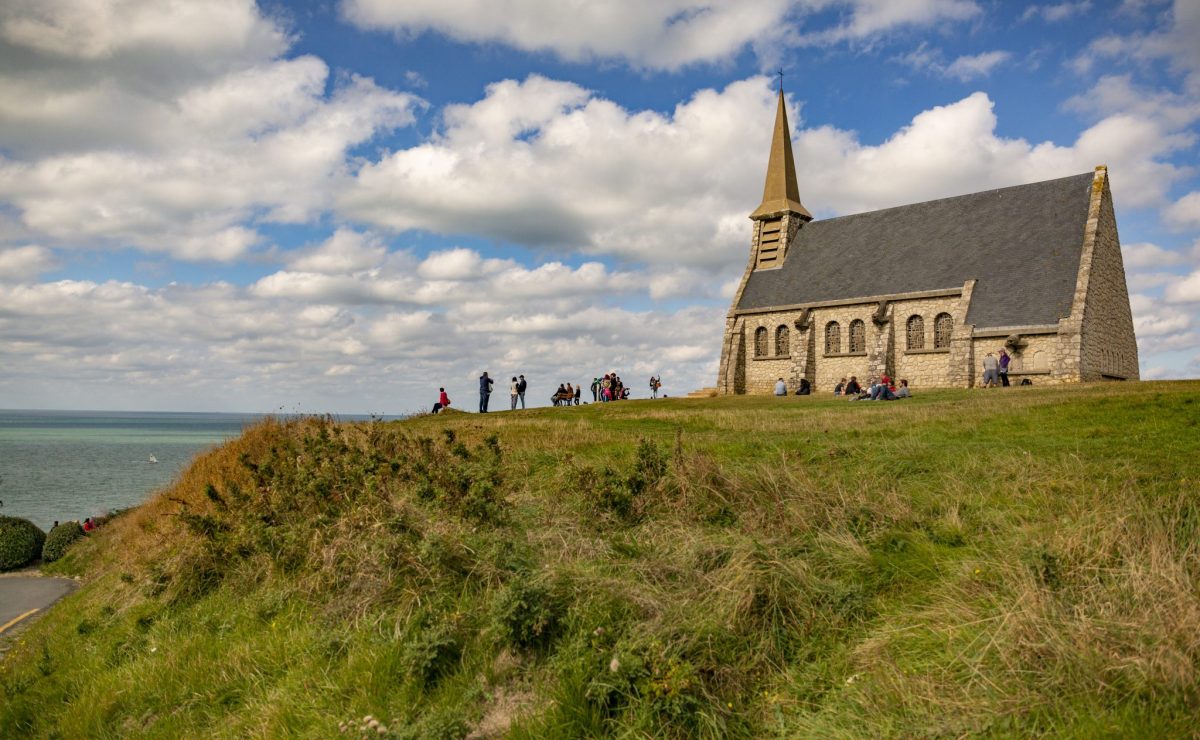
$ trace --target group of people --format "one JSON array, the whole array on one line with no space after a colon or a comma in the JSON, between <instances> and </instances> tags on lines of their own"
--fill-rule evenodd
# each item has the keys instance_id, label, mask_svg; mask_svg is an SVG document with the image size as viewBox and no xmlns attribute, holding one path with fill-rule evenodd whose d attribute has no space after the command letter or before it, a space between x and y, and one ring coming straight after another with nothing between
<instances>
[{"instance_id":1,"label":"group of people","mask_svg":"<svg viewBox=\"0 0 1200 740\"><path fill-rule=\"evenodd\" d=\"M1011 358L1004 347L1000 347L998 356L989 351L982 360L983 372L983 380L982 387L986 388L1002 386L1008 388L1010 384L1008 375Z\"/></svg>"},{"instance_id":2,"label":"group of people","mask_svg":"<svg viewBox=\"0 0 1200 740\"><path fill-rule=\"evenodd\" d=\"M851 376L848 380L843 377L835 387L834 396L845 396L852 400L895 400L911 397L911 392L906 379L900 379L897 384L885 373L879 377L870 379L865 387L858 382L857 376Z\"/></svg>"},{"instance_id":3,"label":"group of people","mask_svg":"<svg viewBox=\"0 0 1200 740\"><path fill-rule=\"evenodd\" d=\"M630 389L614 371L594 378L590 388L594 402L600 403L618 400L627 400L630 396ZM551 397L551 401L554 406L572 405L580 406L582 393L582 384L563 383L559 385L557 390ZM524 374L510 378L510 410L516 410L519 404L521 409L525 409L525 395L528 386ZM495 382L485 370L479 378L479 413L488 413L490 398L494 388ZM433 404L432 413L439 413L451 405L451 401L444 387L440 387L438 400ZM650 378L649 386L652 399L657 398L662 385L661 376L655 375Z\"/></svg>"},{"instance_id":4,"label":"group of people","mask_svg":"<svg viewBox=\"0 0 1200 740\"><path fill-rule=\"evenodd\" d=\"M795 393L797 395L810 395L812 391L812 387L810 382L806 378L802 378L799 383ZM787 384L781 376L775 384L774 393L777 396L784 396L788 395Z\"/></svg>"},{"instance_id":5,"label":"group of people","mask_svg":"<svg viewBox=\"0 0 1200 740\"><path fill-rule=\"evenodd\" d=\"M573 386L569 382L564 385L560 383L558 389L551 399L554 406L559 406L580 405L581 386Z\"/></svg>"},{"instance_id":6,"label":"group of people","mask_svg":"<svg viewBox=\"0 0 1200 740\"><path fill-rule=\"evenodd\" d=\"M593 395L594 402L604 403L619 400L627 400L630 396L630 389L624 385L623 381L614 371L599 377L594 378L590 387Z\"/></svg>"}]
</instances>

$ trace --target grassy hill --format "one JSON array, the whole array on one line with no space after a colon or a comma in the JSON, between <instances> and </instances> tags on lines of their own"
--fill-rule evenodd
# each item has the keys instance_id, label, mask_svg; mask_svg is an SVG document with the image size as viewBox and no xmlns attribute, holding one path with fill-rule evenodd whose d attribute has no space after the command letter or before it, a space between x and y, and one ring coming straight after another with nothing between
<instances>
[{"instance_id":1,"label":"grassy hill","mask_svg":"<svg viewBox=\"0 0 1200 740\"><path fill-rule=\"evenodd\" d=\"M1200 381L984 391L937 391L894 403L854 403L828 398L670 400L355 424L315 418L268 421L194 462L175 485L72 549L52 569L84 575L86 585L25 632L0 669L0 736L330 736L339 732L393 737L768 736L1184 736L1194 732L1200 700Z\"/></svg>"}]
</instances>

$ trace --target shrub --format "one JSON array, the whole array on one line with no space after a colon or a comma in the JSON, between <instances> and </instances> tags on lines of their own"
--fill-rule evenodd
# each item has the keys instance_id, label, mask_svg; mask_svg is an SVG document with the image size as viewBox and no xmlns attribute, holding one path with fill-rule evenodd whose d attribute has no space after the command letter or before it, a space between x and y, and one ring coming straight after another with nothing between
<instances>
[{"instance_id":1,"label":"shrub","mask_svg":"<svg viewBox=\"0 0 1200 740\"><path fill-rule=\"evenodd\" d=\"M44 544L41 552L43 561L52 562L62 558L68 547L79 538L83 537L84 532L80 524L76 521L67 521L54 528L46 535Z\"/></svg>"},{"instance_id":2,"label":"shrub","mask_svg":"<svg viewBox=\"0 0 1200 740\"><path fill-rule=\"evenodd\" d=\"M496 601L493 613L494 623L503 640L513 647L527 649L545 644L552 636L558 624L559 605L548 587L519 576L503 590Z\"/></svg>"},{"instance_id":3,"label":"shrub","mask_svg":"<svg viewBox=\"0 0 1200 740\"><path fill-rule=\"evenodd\" d=\"M12 517L0 516L0 571L12 570L24 566L39 557L46 538L45 533L27 519Z\"/></svg>"}]
</instances>

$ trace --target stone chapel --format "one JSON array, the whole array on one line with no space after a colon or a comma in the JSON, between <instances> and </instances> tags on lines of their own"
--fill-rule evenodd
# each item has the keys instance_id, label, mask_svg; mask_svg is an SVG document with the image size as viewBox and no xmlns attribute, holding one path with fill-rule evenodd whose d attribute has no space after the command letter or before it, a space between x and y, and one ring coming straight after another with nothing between
<instances>
[{"instance_id":1,"label":"stone chapel","mask_svg":"<svg viewBox=\"0 0 1200 740\"><path fill-rule=\"evenodd\" d=\"M817 221L800 201L784 97L780 91L762 203L750 216L753 228L749 260L727 315L717 388L718 394L771 393L777 378L785 378L792 393L804 377L816 392L831 392L840 378L855 375L861 381L885 373L914 387L971 387L981 383L983 356L1004 347L1012 357L1009 376L1015 384L1028 377L1036 385L1139 378L1138 353L1106 166L1095 167L1095 172Z\"/></svg>"}]
</instances>

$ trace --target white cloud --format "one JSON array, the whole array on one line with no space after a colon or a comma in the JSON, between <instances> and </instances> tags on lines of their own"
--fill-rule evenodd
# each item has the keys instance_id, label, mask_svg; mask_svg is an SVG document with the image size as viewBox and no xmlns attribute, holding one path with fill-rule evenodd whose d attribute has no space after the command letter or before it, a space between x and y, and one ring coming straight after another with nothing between
<instances>
[{"instance_id":1,"label":"white cloud","mask_svg":"<svg viewBox=\"0 0 1200 740\"><path fill-rule=\"evenodd\" d=\"M975 18L982 12L973 0L693 0L608 0L602 3L567 3L551 0L346 0L341 5L344 16L358 28L393 31L404 39L429 30L471 43L498 42L527 52L549 51L569 61L584 62L599 59L622 59L636 67L672 70L694 64L727 61L749 46L764 60L774 62L788 45L868 41L893 30ZM836 23L822 27L815 25L822 11L836 14Z\"/></svg>"},{"instance_id":2,"label":"white cloud","mask_svg":"<svg viewBox=\"0 0 1200 740\"><path fill-rule=\"evenodd\" d=\"M315 247L298 251L288 255L288 265L297 271L327 274L351 273L380 266L383 261L387 251L381 240L372 235L359 233L347 228L339 228L329 239Z\"/></svg>"},{"instance_id":3,"label":"white cloud","mask_svg":"<svg viewBox=\"0 0 1200 740\"><path fill-rule=\"evenodd\" d=\"M235 260L261 239L246 221L253 216L268 222L302 223L327 207L332 193L346 175L348 152L380 131L412 122L415 97L388 91L363 78L347 78L326 95L327 66L314 57L299 57L239 70L188 90L171 100L159 101L152 112L140 111L137 125L124 130L130 141L119 147L102 146L79 152L64 151L24 160L0 158L0 198L14 205L25 228L67 246L131 246L184 259ZM56 124L65 132L88 127L88 117L76 118L77 110L55 111ZM21 152L23 136L13 134L14 149ZM138 132L152 129L142 141Z\"/></svg>"},{"instance_id":4,"label":"white cloud","mask_svg":"<svg viewBox=\"0 0 1200 740\"><path fill-rule=\"evenodd\" d=\"M1136 243L1123 245L1122 250L1123 263L1127 270L1156 269L1186 264L1186 257L1181 253L1163 248L1151 243Z\"/></svg>"},{"instance_id":5,"label":"white cloud","mask_svg":"<svg viewBox=\"0 0 1200 740\"><path fill-rule=\"evenodd\" d=\"M764 77L736 82L721 90L702 90L667 114L626 110L577 86L533 76L522 82L506 81L491 85L482 101L448 109L444 131L422 144L390 153L363 167L336 203L343 217L394 230L422 229L444 234L465 233L568 252L612 256L631 261L731 270L743 263L749 230L746 217L756 203L768 147L774 95ZM863 143L854 133L826 126L799 130L795 136L802 200L824 214L844 214L1086 172L1098 164L1108 164L1121 206L1161 205L1171 184L1182 177L1182 170L1164 160L1192 139L1171 133L1151 118L1128 113L1104 118L1067 145L998 137L992 100L980 92L954 103L922 112L908 125L880 144Z\"/></svg>"},{"instance_id":6,"label":"white cloud","mask_svg":"<svg viewBox=\"0 0 1200 740\"><path fill-rule=\"evenodd\" d=\"M843 2L832 0L809 0L804 4L817 8L833 7L849 9L849 19L834 28L812 31L805 34L805 42L832 43L844 41L863 41L900 28L928 26L949 21L965 21L978 17L983 12L978 4L970 0L854 0Z\"/></svg>"},{"instance_id":7,"label":"white cloud","mask_svg":"<svg viewBox=\"0 0 1200 740\"><path fill-rule=\"evenodd\" d=\"M6 249L0 248L0 281L7 282L15 282L30 278L54 268L58 264L49 249L34 244Z\"/></svg>"},{"instance_id":8,"label":"white cloud","mask_svg":"<svg viewBox=\"0 0 1200 740\"><path fill-rule=\"evenodd\" d=\"M1064 2L1055 4L1039 5L1030 5L1019 18L1023 21L1028 21L1039 17L1047 23L1056 23L1090 11L1092 7L1090 0L1082 0L1078 2Z\"/></svg>"},{"instance_id":9,"label":"white cloud","mask_svg":"<svg viewBox=\"0 0 1200 740\"><path fill-rule=\"evenodd\" d=\"M1158 120L1171 130L1179 130L1200 119L1200 100L1194 96L1161 89L1152 89L1136 84L1129 74L1103 76L1094 86L1085 93L1071 97L1063 104L1065 109L1085 114L1094 118L1102 118L1120 112Z\"/></svg>"},{"instance_id":10,"label":"white cloud","mask_svg":"<svg viewBox=\"0 0 1200 740\"><path fill-rule=\"evenodd\" d=\"M1011 55L1008 51L996 50L958 57L948 64L944 60L944 56L941 50L930 47L927 42L922 42L915 50L892 59L916 70L965 82L989 75L994 68L1010 59Z\"/></svg>"},{"instance_id":11,"label":"white cloud","mask_svg":"<svg viewBox=\"0 0 1200 740\"><path fill-rule=\"evenodd\" d=\"M97 61L136 51L168 50L171 54L222 57L232 52L242 54L253 48L281 52L286 44L286 37L276 25L263 18L252 0L209 0L199 3L182 0L115 0L111 2L80 2L69 0L8 0L0 9L0 38L11 44L64 58Z\"/></svg>"},{"instance_id":12,"label":"white cloud","mask_svg":"<svg viewBox=\"0 0 1200 740\"><path fill-rule=\"evenodd\" d=\"M1200 302L1200 269L1192 272L1182 279L1167 286L1165 292L1167 300L1174 303L1191 303Z\"/></svg>"},{"instance_id":13,"label":"white cloud","mask_svg":"<svg viewBox=\"0 0 1200 740\"><path fill-rule=\"evenodd\" d=\"M945 68L944 75L966 82L978 78L987 76L997 66L1011 58L1010 52L996 50L973 55L967 55L958 57Z\"/></svg>"},{"instance_id":14,"label":"white cloud","mask_svg":"<svg viewBox=\"0 0 1200 740\"><path fill-rule=\"evenodd\" d=\"M499 42L526 51L550 51L571 62L620 57L640 67L674 69L693 63L728 59L752 42L767 44L780 41L786 28L784 22L795 0L761 0L749 3L738 0L663 0L648 3L637 0L612 0L602 3L565 3L552 0L346 0L341 7L346 18L360 28L394 31L405 36L432 30L469 43Z\"/></svg>"},{"instance_id":15,"label":"white cloud","mask_svg":"<svg viewBox=\"0 0 1200 740\"><path fill-rule=\"evenodd\" d=\"M1200 4L1192 0L1174 0L1171 12L1167 14L1165 26L1150 33L1112 34L1096 39L1075 62L1076 69L1082 72L1089 71L1099 59L1104 57L1125 59L1140 63L1163 59L1168 59L1176 70L1186 73L1200 72L1200 45L1195 42L1200 36ZM1199 84L1193 79L1192 85Z\"/></svg>"},{"instance_id":16,"label":"white cloud","mask_svg":"<svg viewBox=\"0 0 1200 740\"><path fill-rule=\"evenodd\" d=\"M1200 191L1193 191L1182 197L1164 209L1164 218L1168 225L1177 229L1200 228Z\"/></svg>"}]
</instances>

